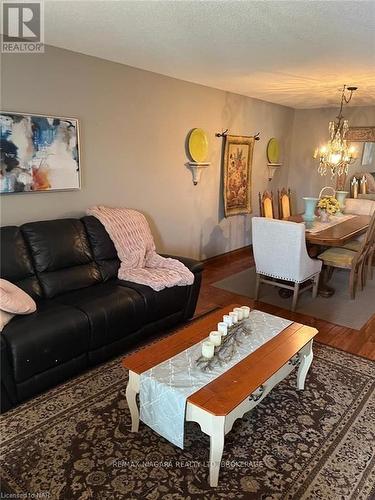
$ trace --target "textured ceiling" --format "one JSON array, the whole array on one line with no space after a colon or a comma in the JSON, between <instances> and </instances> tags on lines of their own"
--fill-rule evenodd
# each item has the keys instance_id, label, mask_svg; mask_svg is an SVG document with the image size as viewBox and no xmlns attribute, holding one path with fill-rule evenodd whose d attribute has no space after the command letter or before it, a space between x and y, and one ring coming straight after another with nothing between
<instances>
[{"instance_id":1,"label":"textured ceiling","mask_svg":"<svg viewBox=\"0 0 375 500\"><path fill-rule=\"evenodd\" d=\"M339 99L338 89L345 83L358 85L359 89L353 98L352 105L375 105L375 1L250 1L163 0L147 1L94 1L47 1L45 3L45 31L46 43L185 80L297 108L336 106Z\"/></svg>"}]
</instances>

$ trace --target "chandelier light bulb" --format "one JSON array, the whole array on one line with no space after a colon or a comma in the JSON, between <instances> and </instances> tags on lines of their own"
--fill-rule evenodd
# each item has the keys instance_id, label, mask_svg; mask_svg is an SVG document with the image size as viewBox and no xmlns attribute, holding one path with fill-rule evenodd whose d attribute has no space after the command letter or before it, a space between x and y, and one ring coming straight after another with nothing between
<instances>
[{"instance_id":1,"label":"chandelier light bulb","mask_svg":"<svg viewBox=\"0 0 375 500\"><path fill-rule=\"evenodd\" d=\"M341 154L339 153L332 153L330 156L330 163L334 164L335 165L339 164L339 163L341 160Z\"/></svg>"}]
</instances>

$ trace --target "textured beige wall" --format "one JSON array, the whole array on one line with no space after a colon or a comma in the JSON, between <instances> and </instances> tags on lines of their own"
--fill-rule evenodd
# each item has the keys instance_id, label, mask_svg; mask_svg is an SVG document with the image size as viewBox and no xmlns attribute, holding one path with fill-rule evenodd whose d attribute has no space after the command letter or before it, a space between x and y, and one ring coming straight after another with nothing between
<instances>
[{"instance_id":1,"label":"textured beige wall","mask_svg":"<svg viewBox=\"0 0 375 500\"><path fill-rule=\"evenodd\" d=\"M289 154L294 113L292 109L181 81L53 47L46 47L45 55L3 55L1 63L1 108L8 111L31 112L80 118L81 128L82 191L72 192L40 193L1 196L2 224L18 224L29 221L82 215L87 207L96 204L132 207L144 212L151 223L159 251L166 251L194 257L207 257L241 247L250 242L250 216L240 216L224 219L222 204L220 162L222 140L214 137L214 133L228 127L233 134L250 134L260 131L261 139L255 146L253 169L253 202L254 214L258 211L257 193L267 187L285 183L288 175ZM209 133L211 165L203 174L200 184L194 188L190 172L184 165L187 160L184 147L186 136L192 127L202 127ZM284 166L270 184L267 178L265 145L271 136L279 138L282 146Z\"/></svg>"},{"instance_id":2,"label":"textured beige wall","mask_svg":"<svg viewBox=\"0 0 375 500\"><path fill-rule=\"evenodd\" d=\"M318 196L321 188L327 185L335 187L336 179L332 180L330 175L321 177L317 172L318 162L312 158L315 147L328 141L328 125L329 121L335 119L338 113L338 108L320 108L318 109L303 109L295 110L292 145L291 150L288 183L296 193L297 202L297 206L300 211L304 210L302 196ZM349 121L349 126L375 126L375 106L359 107L350 107L344 108L344 115ZM350 167L349 174L358 170L358 160L356 164Z\"/></svg>"}]
</instances>

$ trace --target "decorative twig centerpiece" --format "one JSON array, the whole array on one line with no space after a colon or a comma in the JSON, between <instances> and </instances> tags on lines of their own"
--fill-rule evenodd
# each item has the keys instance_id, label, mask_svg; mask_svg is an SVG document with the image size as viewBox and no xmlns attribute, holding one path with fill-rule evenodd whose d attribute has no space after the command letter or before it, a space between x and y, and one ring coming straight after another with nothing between
<instances>
[{"instance_id":1,"label":"decorative twig centerpiece","mask_svg":"<svg viewBox=\"0 0 375 500\"><path fill-rule=\"evenodd\" d=\"M202 355L196 361L197 366L203 371L213 370L216 366L225 364L231 361L235 355L238 347L242 343L243 338L251 334L251 330L249 326L248 317L249 319L250 308L246 306L242 306L241 308L237 308L223 318L224 321L218 324L218 331L214 331L210 333L209 339L203 342L202 347Z\"/></svg>"}]
</instances>

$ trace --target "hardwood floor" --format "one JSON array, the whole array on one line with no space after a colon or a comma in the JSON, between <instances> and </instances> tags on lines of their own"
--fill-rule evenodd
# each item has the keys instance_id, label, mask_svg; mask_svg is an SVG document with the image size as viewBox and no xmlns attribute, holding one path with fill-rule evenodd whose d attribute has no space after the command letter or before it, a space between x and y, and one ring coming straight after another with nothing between
<instances>
[{"instance_id":1,"label":"hardwood floor","mask_svg":"<svg viewBox=\"0 0 375 500\"><path fill-rule=\"evenodd\" d=\"M323 343L375 361L375 315L359 330L337 325L326 321L278 307L255 301L249 298L226 291L212 286L212 283L253 266L254 262L250 248L244 248L224 255L212 258L206 261L196 315L200 315L217 307L237 302L273 314L311 326L315 327L320 331L315 340Z\"/></svg>"}]
</instances>

